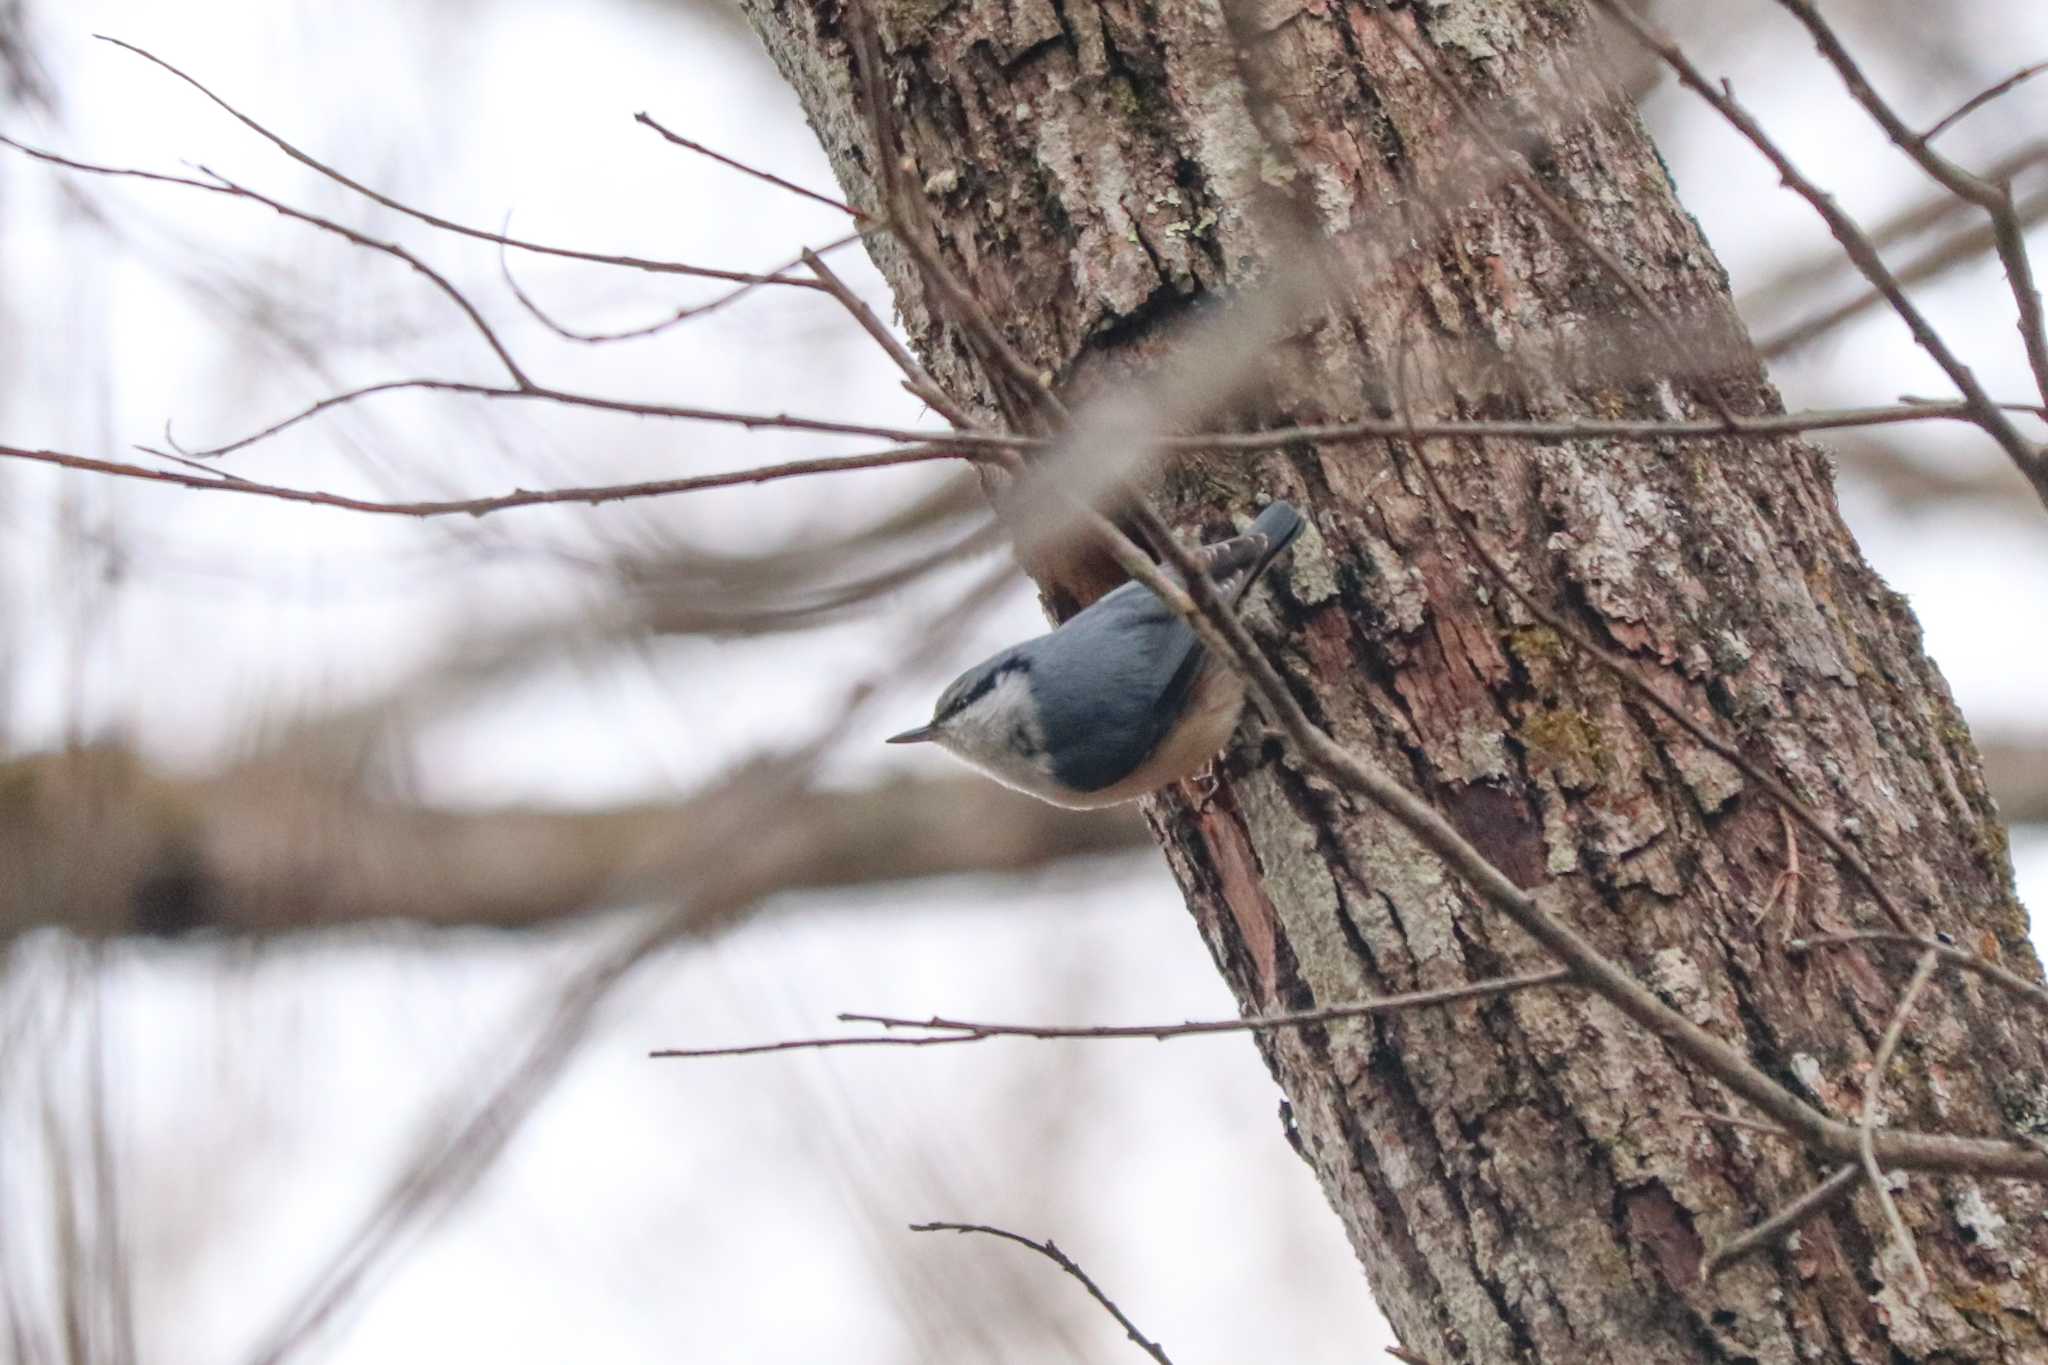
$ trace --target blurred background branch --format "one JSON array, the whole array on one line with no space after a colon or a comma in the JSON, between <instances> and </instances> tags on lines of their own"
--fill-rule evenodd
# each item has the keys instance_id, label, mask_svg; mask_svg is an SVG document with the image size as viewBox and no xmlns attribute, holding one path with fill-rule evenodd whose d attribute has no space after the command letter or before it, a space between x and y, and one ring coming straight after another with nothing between
<instances>
[{"instance_id":1,"label":"blurred background branch","mask_svg":"<svg viewBox=\"0 0 2048 1365\"><path fill-rule=\"evenodd\" d=\"M537 928L568 916L675 899L719 848L704 832L731 794L717 787L682 801L585 810L449 810L376 796L358 779L282 762L254 764L194 780L151 770L131 751L98 746L13 759L0 766L0 863L11 870L0 890L0 937L55 925L83 935L171 934L200 930L271 934L398 918L447 927ZM848 790L805 790L787 799L778 812L796 834L774 876L777 891L817 891L946 876L1034 871L1068 859L1150 848L1149 835L1132 807L1097 817L1051 808L971 775L899 777Z\"/></svg>"}]
</instances>

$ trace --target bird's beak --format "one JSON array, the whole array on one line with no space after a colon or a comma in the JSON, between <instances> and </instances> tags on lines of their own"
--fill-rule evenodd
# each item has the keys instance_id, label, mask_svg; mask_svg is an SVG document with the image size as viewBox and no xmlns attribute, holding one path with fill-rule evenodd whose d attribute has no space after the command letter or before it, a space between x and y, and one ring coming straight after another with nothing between
<instances>
[{"instance_id":1,"label":"bird's beak","mask_svg":"<svg viewBox=\"0 0 2048 1365\"><path fill-rule=\"evenodd\" d=\"M891 744L904 744L926 742L936 738L937 725L927 724L889 737L885 742Z\"/></svg>"}]
</instances>

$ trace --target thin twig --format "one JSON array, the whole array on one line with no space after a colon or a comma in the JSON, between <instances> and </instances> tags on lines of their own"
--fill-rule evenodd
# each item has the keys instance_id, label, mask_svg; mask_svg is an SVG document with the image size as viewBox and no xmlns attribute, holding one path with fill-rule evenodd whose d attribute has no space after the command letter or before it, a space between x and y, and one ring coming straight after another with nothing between
<instances>
[{"instance_id":1,"label":"thin twig","mask_svg":"<svg viewBox=\"0 0 2048 1365\"><path fill-rule=\"evenodd\" d=\"M434 501L386 502L321 491L262 483L231 474L189 474L47 450L34 450L0 445L0 457L199 490L251 495L370 514L426 518L454 515L480 516L515 508L567 503L592 505L775 481L789 478L951 459L973 460L973 452L947 449L942 443L888 449L864 454L806 460L730 472L621 484L526 490L475 498ZM179 457L153 450L152 454L190 464Z\"/></svg>"},{"instance_id":2,"label":"thin twig","mask_svg":"<svg viewBox=\"0 0 2048 1365\"><path fill-rule=\"evenodd\" d=\"M1157 436L1155 446L1164 451L1208 450L1249 451L1296 443L1331 443L1405 437L1412 433L1427 437L1503 438L1561 442L1590 439L1773 439L1811 432L1883 426L1932 420L1954 420L1976 424L1975 410L1969 403L1955 400L1920 400L1880 406L1736 417L1733 427L1721 420L1588 419L1534 420L1417 421L1412 425L1399 418L1367 419L1344 423L1294 426L1247 433L1207 433ZM2008 403L1997 406L2048 420L2048 405Z\"/></svg>"},{"instance_id":3,"label":"thin twig","mask_svg":"<svg viewBox=\"0 0 2048 1365\"><path fill-rule=\"evenodd\" d=\"M1850 1194L1863 1177L1859 1164L1851 1163L1840 1166L1819 1184L1790 1202L1776 1213L1716 1248L1702 1260L1700 1270L1702 1281L1708 1280L1725 1268L1755 1252L1775 1244Z\"/></svg>"},{"instance_id":4,"label":"thin twig","mask_svg":"<svg viewBox=\"0 0 2048 1365\"><path fill-rule=\"evenodd\" d=\"M1987 103L2004 95L2019 85L2048 70L2048 61L2042 61L2022 68L2010 76L1972 97L1916 137L1919 143L1930 143L1940 135Z\"/></svg>"},{"instance_id":5,"label":"thin twig","mask_svg":"<svg viewBox=\"0 0 2048 1365\"><path fill-rule=\"evenodd\" d=\"M866 220L868 216L840 200L795 184L779 176L721 153L672 131L642 110L634 115L634 121L651 129L668 141L730 168L801 197L835 209L858 220Z\"/></svg>"},{"instance_id":6,"label":"thin twig","mask_svg":"<svg viewBox=\"0 0 2048 1365\"><path fill-rule=\"evenodd\" d=\"M341 223L309 213L241 185L202 165L197 168L230 194L264 205L280 215L334 234L353 244L386 254L401 261L426 278L458 306L505 368L515 387L524 390L536 387L472 302L446 277L408 250L394 243L372 238Z\"/></svg>"},{"instance_id":7,"label":"thin twig","mask_svg":"<svg viewBox=\"0 0 2048 1365\"><path fill-rule=\"evenodd\" d=\"M528 390L449 380L413 379L377 383L333 394L262 430L217 447L178 451L183 458L215 458L248 447L330 409L382 394L412 390L439 391L484 398L550 401L635 416L732 424L752 429L790 429L868 436L920 444L921 448L1032 451L1048 448L1048 440L978 429L949 433L827 422L811 419L633 402L539 387ZM1385 422L1159 438L1161 450L1210 449L1253 451L1304 441L1335 442L1402 436L1418 438L1483 439L1492 437L1562 440L1586 438L1719 438L1730 434L1714 423L1643 423ZM1961 405L1916 403L1869 410L1786 415L1772 431L1752 434L1779 435L1796 428L1784 424L1810 420L1809 431L1923 420L1969 420ZM0 446L0 457L25 458L124 477L156 478L159 471L77 456ZM244 491L305 502L304 491L250 483ZM371 512L392 510L393 504L370 503L358 509Z\"/></svg>"},{"instance_id":8,"label":"thin twig","mask_svg":"<svg viewBox=\"0 0 2048 1365\"><path fill-rule=\"evenodd\" d=\"M816 288L808 279L702 267L679 262L583 251L514 238L451 220L417 208L367 186L309 154L243 112L177 66L143 48L106 34L95 34L96 38L135 54L178 78L292 159L332 181L388 209L444 231L535 253L651 273L683 275L739 283L777 284L800 288Z\"/></svg>"},{"instance_id":9,"label":"thin twig","mask_svg":"<svg viewBox=\"0 0 2048 1365\"><path fill-rule=\"evenodd\" d=\"M976 425L862 299L857 295L814 253L807 250L801 256L802 261L856 322L877 344L905 376L911 392L946 419L957 429L972 429Z\"/></svg>"},{"instance_id":10,"label":"thin twig","mask_svg":"<svg viewBox=\"0 0 2048 1365\"><path fill-rule=\"evenodd\" d=\"M925 1020L849 1012L837 1016L844 1022L873 1024L889 1029L953 1030L989 1036L1013 1036L1043 1039L1164 1039L1184 1036L1245 1031L1261 1032L1317 1026L1329 1023L1518 992L1535 988L1571 984L1573 974L1566 968L1553 969L1315 1009L1237 1019L1186 1022L1172 1025L1106 1026L1043 1026L996 1024L933 1017Z\"/></svg>"},{"instance_id":11,"label":"thin twig","mask_svg":"<svg viewBox=\"0 0 2048 1365\"><path fill-rule=\"evenodd\" d=\"M1888 944L1912 946L1937 955L1944 961L1962 970L1982 977L2013 993L2035 1008L2048 1011L2048 989L2002 968L1982 957L1935 938L1917 934L1861 931L1819 935L1793 940L1786 945L1789 952L1802 954L1817 948L1861 944Z\"/></svg>"},{"instance_id":12,"label":"thin twig","mask_svg":"<svg viewBox=\"0 0 2048 1365\"><path fill-rule=\"evenodd\" d=\"M522 287L514 276L504 243L499 243L499 262L501 275L516 301L542 326L566 340L595 345L643 339L659 334L684 322L718 311L749 296L768 284L797 282L786 274L802 262L801 258L794 258L763 278L738 284L703 302L679 307L664 319L653 323L609 332L580 332L556 321ZM815 254L822 255L861 240L861 234L853 233L839 238L816 249Z\"/></svg>"},{"instance_id":13,"label":"thin twig","mask_svg":"<svg viewBox=\"0 0 2048 1365\"><path fill-rule=\"evenodd\" d=\"M1170 1358L1158 1343L1146 1337L1123 1311L1106 1294L1081 1267L1049 1240L1041 1243L1013 1232L987 1225L950 1222L929 1222L909 1225L914 1232L948 1231L965 1234L975 1233L1007 1240L1027 1247L1052 1261L1064 1272L1079 1282L1095 1301L1116 1320L1130 1339L1161 1365L1172 1365Z\"/></svg>"},{"instance_id":14,"label":"thin twig","mask_svg":"<svg viewBox=\"0 0 2048 1365\"><path fill-rule=\"evenodd\" d=\"M379 382L329 395L255 432L218 445L183 451L194 458L214 459L257 444L324 413L378 395L409 391L441 392L497 400L536 401L642 417L701 422L755 429L775 429L872 438L920 445L994 450L1013 446L1012 440L999 435L975 432L942 432L778 414L752 413L610 398L535 385L519 387L427 378L414 378Z\"/></svg>"},{"instance_id":15,"label":"thin twig","mask_svg":"<svg viewBox=\"0 0 2048 1365\"><path fill-rule=\"evenodd\" d=\"M920 1030L929 1037L889 1033L786 1040L731 1047L650 1051L651 1058L696 1058L755 1055L773 1052L868 1046L924 1046L982 1041L990 1038L1014 1037L1044 1040L1167 1039L1224 1033L1290 1030L1545 987L1571 984L1573 974L1565 968L1542 971L1313 1009L1244 1018L1140 1025L1070 1026L991 1023L934 1016L924 1019L851 1012L838 1014L840 1022L874 1024L886 1030Z\"/></svg>"},{"instance_id":16,"label":"thin twig","mask_svg":"<svg viewBox=\"0 0 2048 1365\"><path fill-rule=\"evenodd\" d=\"M1926 951L1922 955L1884 1033L1866 1080L1857 1131L1860 1164L1877 1198L1896 1245L1907 1260L1918 1294L1925 1297L1932 1289L1914 1239L1894 1202L1875 1154L1874 1143L1882 1081L1901 1038L1907 1018L1941 960L1938 951Z\"/></svg>"},{"instance_id":17,"label":"thin twig","mask_svg":"<svg viewBox=\"0 0 2048 1365\"><path fill-rule=\"evenodd\" d=\"M1785 865L1774 878L1766 899L1754 917L1761 937L1767 937L1765 932L1774 909L1783 897L1787 910L1787 924L1796 931L1799 923L1800 887L1803 882L1797 834L1790 811L1781 805L1779 811L1785 846Z\"/></svg>"},{"instance_id":18,"label":"thin twig","mask_svg":"<svg viewBox=\"0 0 2048 1365\"><path fill-rule=\"evenodd\" d=\"M238 184L202 166L197 169L210 179L202 180L90 163L53 153L0 135L0 143L42 162L80 173L171 184L258 203L281 215L341 237L354 245L386 254L408 265L458 306L494 352L519 390L531 388L531 382L468 298L453 283L414 254L395 243L379 240L342 224L296 208Z\"/></svg>"},{"instance_id":19,"label":"thin twig","mask_svg":"<svg viewBox=\"0 0 2048 1365\"><path fill-rule=\"evenodd\" d=\"M1686 1109L1677 1111L1678 1117L1720 1126L1740 1128L1787 1141L1798 1142L1798 1137L1779 1126L1731 1113L1703 1111Z\"/></svg>"}]
</instances>

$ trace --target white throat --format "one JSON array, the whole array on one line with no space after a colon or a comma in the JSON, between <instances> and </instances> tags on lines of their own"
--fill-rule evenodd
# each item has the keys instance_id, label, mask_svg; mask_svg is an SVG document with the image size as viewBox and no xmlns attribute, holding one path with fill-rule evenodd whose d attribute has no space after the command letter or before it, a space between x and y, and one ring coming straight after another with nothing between
<instances>
[{"instance_id":1,"label":"white throat","mask_svg":"<svg viewBox=\"0 0 2048 1365\"><path fill-rule=\"evenodd\" d=\"M946 722L933 740L955 756L1006 785L1044 799L1057 800L1061 790L1053 783L1050 759L1045 755L1045 739L1024 671L1014 670L1004 673L990 690Z\"/></svg>"}]
</instances>

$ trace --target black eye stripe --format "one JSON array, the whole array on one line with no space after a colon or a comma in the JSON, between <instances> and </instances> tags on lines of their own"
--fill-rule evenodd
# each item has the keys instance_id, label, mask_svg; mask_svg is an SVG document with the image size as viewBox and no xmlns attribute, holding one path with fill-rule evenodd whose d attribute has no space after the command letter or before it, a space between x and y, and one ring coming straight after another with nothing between
<instances>
[{"instance_id":1,"label":"black eye stripe","mask_svg":"<svg viewBox=\"0 0 2048 1365\"><path fill-rule=\"evenodd\" d=\"M935 719L940 720L950 719L985 695L1010 673L1027 674L1031 671L1029 661L1019 658L1006 661L1003 665L978 679L971 688L949 703L943 704L942 709Z\"/></svg>"}]
</instances>

